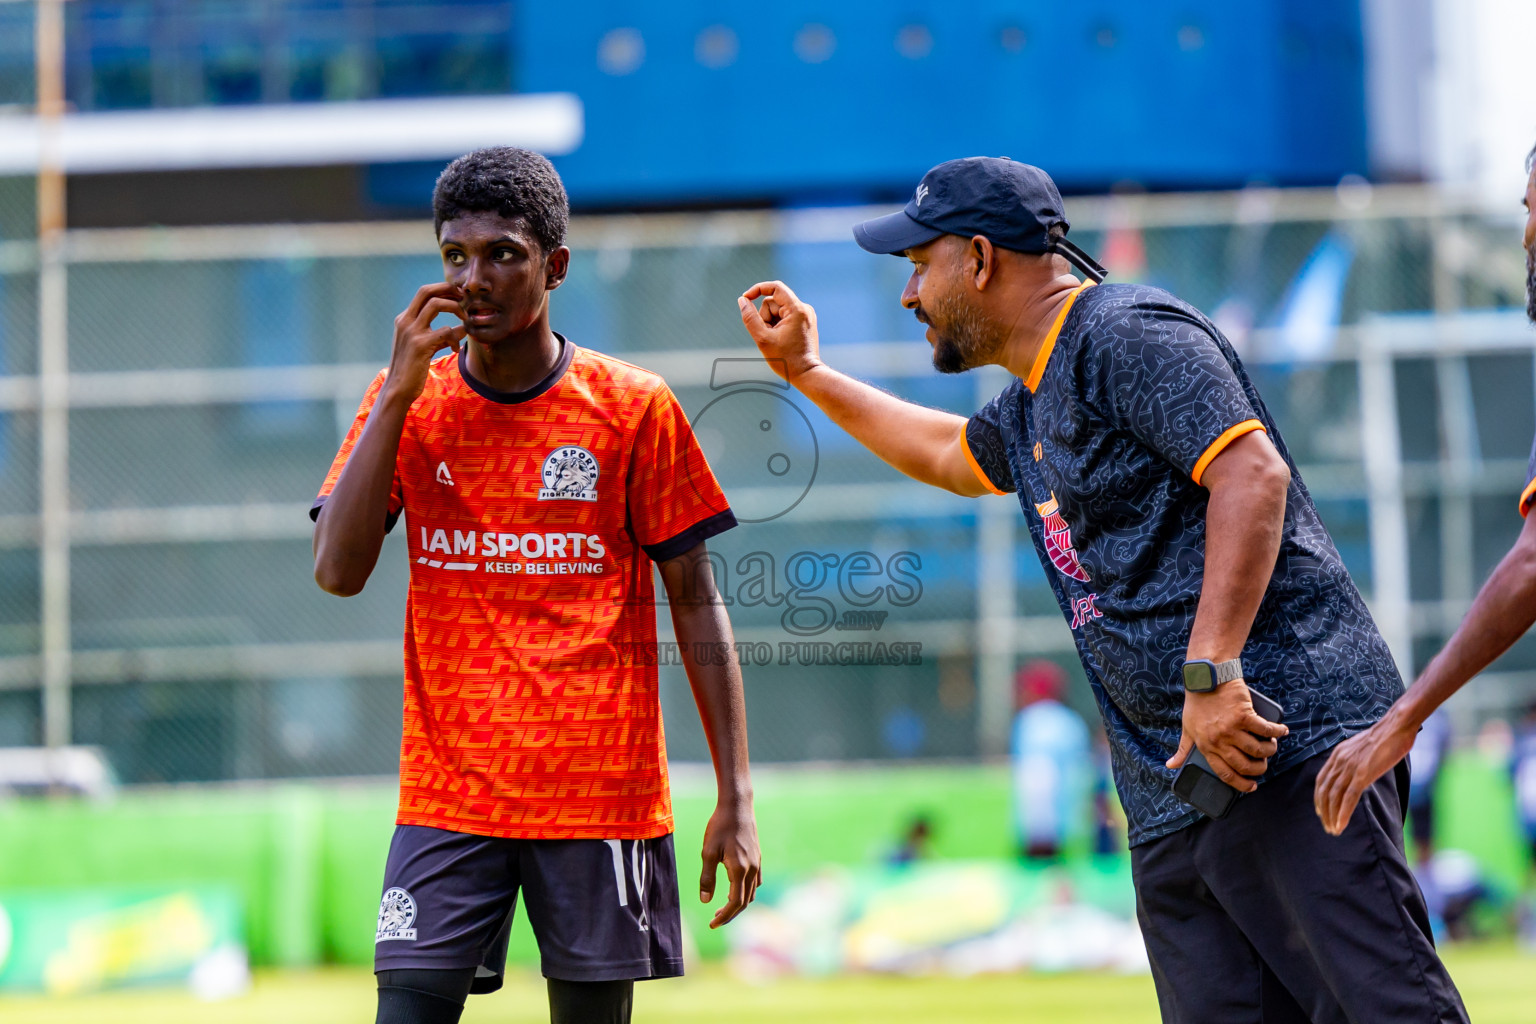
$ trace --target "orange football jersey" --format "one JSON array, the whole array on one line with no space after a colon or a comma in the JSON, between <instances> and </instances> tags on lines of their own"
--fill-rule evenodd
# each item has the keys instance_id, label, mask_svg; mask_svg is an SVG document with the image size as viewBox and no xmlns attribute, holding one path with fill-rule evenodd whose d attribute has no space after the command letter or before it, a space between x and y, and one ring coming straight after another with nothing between
<instances>
[{"instance_id":1,"label":"orange football jersey","mask_svg":"<svg viewBox=\"0 0 1536 1024\"><path fill-rule=\"evenodd\" d=\"M656 664L655 595L651 563L675 557L737 523L676 400L660 376L561 339L561 359L548 377L527 393L498 393L469 375L462 355L434 359L424 391L410 408L398 451L390 510L391 524L403 512L409 549L410 581L404 632L405 685L398 822L508 838L651 838L673 830ZM369 387L311 514L318 516L360 434L387 374L382 370Z\"/></svg>"}]
</instances>

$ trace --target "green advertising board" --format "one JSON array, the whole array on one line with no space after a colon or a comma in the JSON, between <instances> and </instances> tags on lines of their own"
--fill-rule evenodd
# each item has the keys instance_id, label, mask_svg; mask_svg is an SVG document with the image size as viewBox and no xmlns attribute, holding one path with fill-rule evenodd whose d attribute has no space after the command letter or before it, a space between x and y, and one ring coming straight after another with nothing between
<instances>
[{"instance_id":1,"label":"green advertising board","mask_svg":"<svg viewBox=\"0 0 1536 1024\"><path fill-rule=\"evenodd\" d=\"M244 926L239 894L229 886L100 888L0 892L0 989L40 991L60 995L145 983L192 982L205 989L222 993L242 986L245 978Z\"/></svg>"}]
</instances>

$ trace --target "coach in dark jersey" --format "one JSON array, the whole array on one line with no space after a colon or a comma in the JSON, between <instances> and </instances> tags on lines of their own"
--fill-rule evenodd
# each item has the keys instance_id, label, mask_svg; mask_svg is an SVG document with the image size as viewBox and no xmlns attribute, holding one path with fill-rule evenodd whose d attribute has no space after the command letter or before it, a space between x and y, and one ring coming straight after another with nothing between
<instances>
[{"instance_id":1,"label":"coach in dark jersey","mask_svg":"<svg viewBox=\"0 0 1536 1024\"><path fill-rule=\"evenodd\" d=\"M1315 793L1316 810L1326 829L1336 834L1345 831L1362 793L1408 752L1421 726L1440 705L1536 624L1536 518L1529 514L1536 501L1536 445L1535 441L1518 509L1526 521L1515 543L1480 590L1462 624L1408 692L1377 725L1337 747L1317 781ZM1536 152L1534 148L1526 159L1527 185L1523 201L1527 216L1523 239L1527 265L1527 315L1536 324Z\"/></svg>"},{"instance_id":2,"label":"coach in dark jersey","mask_svg":"<svg viewBox=\"0 0 1536 1024\"><path fill-rule=\"evenodd\" d=\"M999 364L1018 378L970 420L911 404L836 372L819 359L814 312L780 282L757 284L739 299L743 321L772 366L873 453L918 480L965 495L1015 493L1075 641L1112 745L1116 784L1128 817L1139 914L1166 1022L1464 1021L1462 1002L1433 947L1425 904L1403 855L1402 820L1406 767L1373 783L1342 841L1328 838L1312 809L1312 784L1331 747L1379 719L1403 688L1396 669L1265 407L1228 342L1205 316L1163 290L1098 283L1103 271L1069 241L1059 192L1043 170L1004 159L974 158L943 163L926 174L905 210L854 228L859 245L875 253L904 254L914 266L901 300L925 325L941 373ZM1208 820L1174 794L1173 779L1194 746L1242 797L1221 820ZM1249 685L1283 706L1282 724L1267 723L1253 709Z\"/></svg>"}]
</instances>

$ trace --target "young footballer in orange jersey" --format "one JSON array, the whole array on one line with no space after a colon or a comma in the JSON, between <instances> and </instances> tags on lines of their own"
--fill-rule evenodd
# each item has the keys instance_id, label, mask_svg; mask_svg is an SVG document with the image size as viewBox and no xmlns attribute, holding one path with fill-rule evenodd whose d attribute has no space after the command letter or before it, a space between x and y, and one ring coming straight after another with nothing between
<instances>
[{"instance_id":1,"label":"young footballer in orange jersey","mask_svg":"<svg viewBox=\"0 0 1536 1024\"><path fill-rule=\"evenodd\" d=\"M468 994L500 987L511 920L519 889L540 948L553 1022L628 1021L634 980L682 974L681 928L665 748L658 696L652 562L660 566L688 675L711 748L720 796L705 833L700 898L712 900L718 865L725 865L731 890L711 926L727 923L752 899L760 877L741 678L735 658L698 657L698 652L731 651L732 632L711 575L705 541L737 523L675 399L660 376L572 343L549 328L549 295L568 273L567 198L553 166L533 152L495 147L450 163L437 182L433 205L446 281L425 286L397 319L391 364L372 383L315 503L315 576L324 590L345 597L364 588L388 531L403 514L411 565L404 642L405 681L399 810L387 863L376 940L380 1023L457 1022ZM432 318L445 312L463 322L434 330Z\"/></svg>"}]
</instances>

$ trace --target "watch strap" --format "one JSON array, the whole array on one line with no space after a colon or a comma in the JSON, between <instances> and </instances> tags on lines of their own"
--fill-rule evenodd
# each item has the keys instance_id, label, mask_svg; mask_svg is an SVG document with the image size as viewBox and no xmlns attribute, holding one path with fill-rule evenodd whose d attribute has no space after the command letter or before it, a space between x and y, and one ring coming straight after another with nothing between
<instances>
[{"instance_id":1,"label":"watch strap","mask_svg":"<svg viewBox=\"0 0 1536 1024\"><path fill-rule=\"evenodd\" d=\"M1243 667L1240 657L1215 664L1215 675L1217 686L1243 677Z\"/></svg>"}]
</instances>

